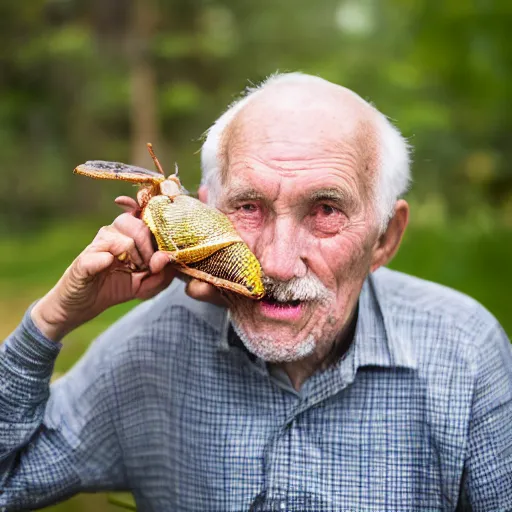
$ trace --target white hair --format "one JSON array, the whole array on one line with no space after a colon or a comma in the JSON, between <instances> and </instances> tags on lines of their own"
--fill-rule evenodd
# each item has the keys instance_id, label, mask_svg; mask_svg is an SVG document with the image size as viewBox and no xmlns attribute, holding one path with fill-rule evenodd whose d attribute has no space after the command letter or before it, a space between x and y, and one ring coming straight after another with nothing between
<instances>
[{"instance_id":1,"label":"white hair","mask_svg":"<svg viewBox=\"0 0 512 512\"><path fill-rule=\"evenodd\" d=\"M368 106L376 113L375 122L379 144L378 155L377 183L374 192L374 198L376 202L376 213L381 230L385 229L389 220L393 216L395 202L407 191L411 179L410 172L410 149L408 144L394 125L378 110L355 93L347 89L356 98ZM277 84L325 83L333 85L322 78L297 72L272 75L258 86L246 88L242 98L235 101L228 108L207 131L201 152L202 184L208 186L208 202L214 206L220 194L221 180L221 173L219 157L220 143L224 131L246 105L260 94L266 87Z\"/></svg>"}]
</instances>

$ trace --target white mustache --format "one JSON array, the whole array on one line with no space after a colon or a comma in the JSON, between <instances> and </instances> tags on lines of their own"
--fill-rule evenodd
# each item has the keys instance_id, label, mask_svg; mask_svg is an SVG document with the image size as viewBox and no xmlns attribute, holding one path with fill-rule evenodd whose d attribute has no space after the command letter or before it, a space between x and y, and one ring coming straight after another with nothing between
<instances>
[{"instance_id":1,"label":"white mustache","mask_svg":"<svg viewBox=\"0 0 512 512\"><path fill-rule=\"evenodd\" d=\"M276 300L281 302L285 302L297 300L301 301L324 300L330 297L333 293L313 274L309 274L303 277L295 277L287 281L278 280L267 276L263 276L263 282L267 295Z\"/></svg>"}]
</instances>

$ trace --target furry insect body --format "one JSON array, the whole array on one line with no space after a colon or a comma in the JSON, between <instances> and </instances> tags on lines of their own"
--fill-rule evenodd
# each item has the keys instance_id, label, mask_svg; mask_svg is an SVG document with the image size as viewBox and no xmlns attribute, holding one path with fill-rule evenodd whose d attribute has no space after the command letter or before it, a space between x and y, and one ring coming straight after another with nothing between
<instances>
[{"instance_id":1,"label":"furry insect body","mask_svg":"<svg viewBox=\"0 0 512 512\"><path fill-rule=\"evenodd\" d=\"M166 177L162 173L114 162L90 161L77 167L73 172L97 179L118 179L142 185L137 195L137 200L141 209L141 218L148 226L156 240L159 250L165 252L181 272L224 289L238 293L254 299L261 299L265 293L261 277L261 268L259 262L240 237L227 217L219 211L186 194L176 174ZM161 167L149 144L148 148L159 172Z\"/></svg>"}]
</instances>

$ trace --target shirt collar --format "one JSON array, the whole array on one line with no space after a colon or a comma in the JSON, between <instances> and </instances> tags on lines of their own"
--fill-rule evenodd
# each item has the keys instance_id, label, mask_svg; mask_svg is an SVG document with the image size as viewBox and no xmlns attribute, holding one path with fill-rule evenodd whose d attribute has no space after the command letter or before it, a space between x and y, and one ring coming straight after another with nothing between
<instances>
[{"instance_id":1,"label":"shirt collar","mask_svg":"<svg viewBox=\"0 0 512 512\"><path fill-rule=\"evenodd\" d=\"M365 281L359 299L359 316L354 340L355 350L355 365L356 369L363 366L402 367L412 369L417 369L417 360L412 345L407 339L396 323L395 316L392 311L383 291L379 289L378 281L372 273Z\"/></svg>"},{"instance_id":2,"label":"shirt collar","mask_svg":"<svg viewBox=\"0 0 512 512\"><path fill-rule=\"evenodd\" d=\"M397 325L382 292L377 283L374 274L370 274L364 282L359 299L359 314L353 344L354 368L355 372L360 367L368 366L417 368L417 361L413 348ZM219 344L219 349L223 351L229 351L232 345L229 339L230 314L227 310L222 320Z\"/></svg>"},{"instance_id":3,"label":"shirt collar","mask_svg":"<svg viewBox=\"0 0 512 512\"><path fill-rule=\"evenodd\" d=\"M225 352L230 350L231 346L231 343L229 339L231 321L230 312L226 308L221 322L221 326L218 349Z\"/></svg>"}]
</instances>

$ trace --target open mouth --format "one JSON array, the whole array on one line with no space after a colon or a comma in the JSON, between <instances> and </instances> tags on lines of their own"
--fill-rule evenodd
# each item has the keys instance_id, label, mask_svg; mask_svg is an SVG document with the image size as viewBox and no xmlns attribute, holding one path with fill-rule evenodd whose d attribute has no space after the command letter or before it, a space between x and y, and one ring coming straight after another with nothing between
<instances>
[{"instance_id":1,"label":"open mouth","mask_svg":"<svg viewBox=\"0 0 512 512\"><path fill-rule=\"evenodd\" d=\"M268 296L267 296L262 299L262 303L263 302L268 305L274 307L282 308L293 307L299 307L302 301L298 300L284 301L280 301L272 297Z\"/></svg>"},{"instance_id":2,"label":"open mouth","mask_svg":"<svg viewBox=\"0 0 512 512\"><path fill-rule=\"evenodd\" d=\"M289 322L299 320L303 314L305 302L300 300L280 301L271 296L265 296L260 302L260 311L263 316L276 320Z\"/></svg>"}]
</instances>

